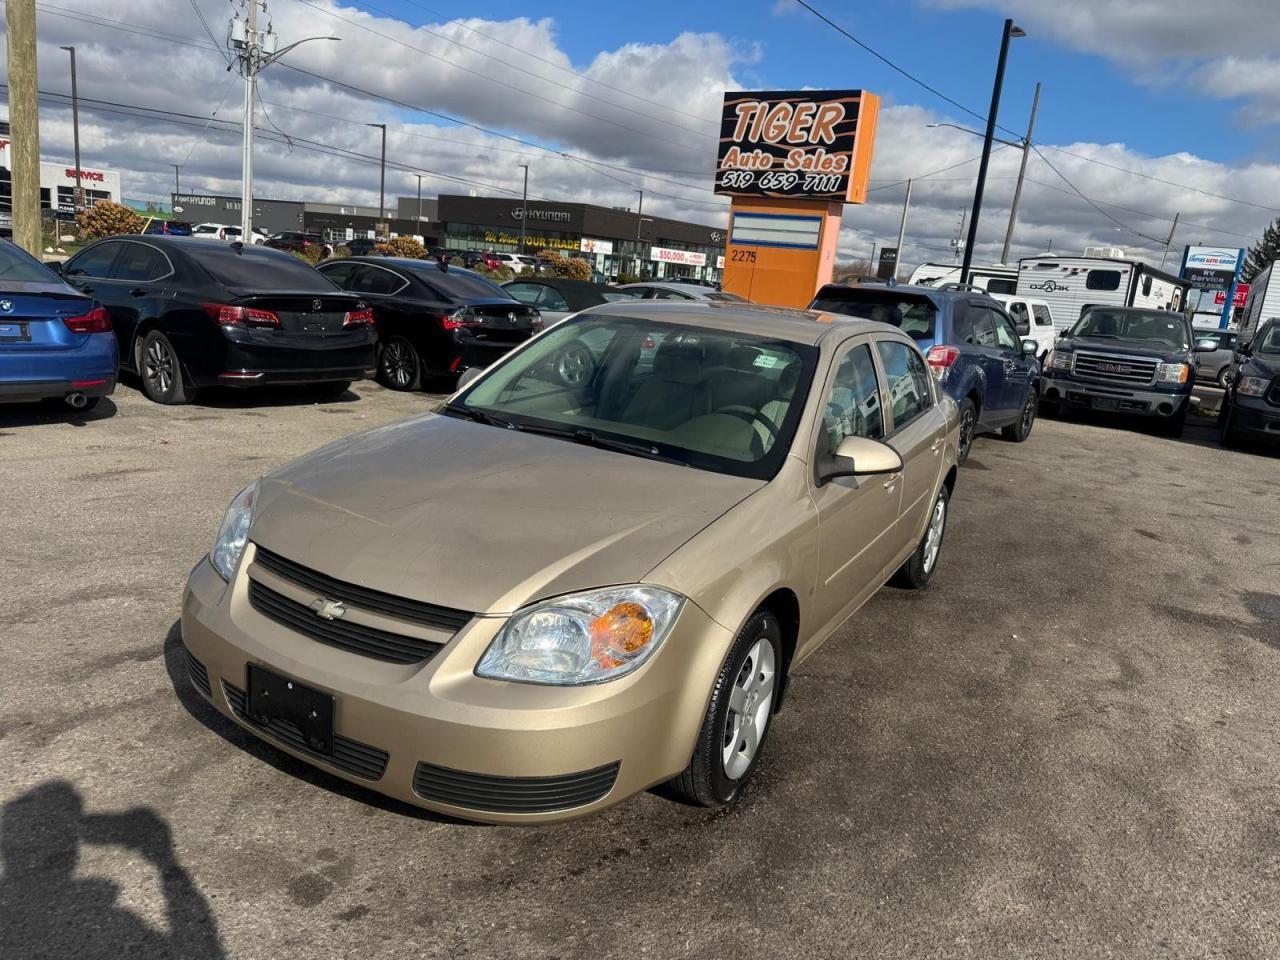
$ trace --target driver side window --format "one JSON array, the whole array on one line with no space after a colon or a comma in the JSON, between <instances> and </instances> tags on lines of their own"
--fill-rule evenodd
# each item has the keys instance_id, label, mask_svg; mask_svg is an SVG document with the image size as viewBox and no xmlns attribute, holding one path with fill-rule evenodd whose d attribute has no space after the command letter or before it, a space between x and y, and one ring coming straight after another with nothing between
<instances>
[{"instance_id":1,"label":"driver side window","mask_svg":"<svg viewBox=\"0 0 1280 960\"><path fill-rule=\"evenodd\" d=\"M991 310L990 313L994 322L997 341L1000 347L1015 350L1017 349L1018 341L1014 328L1007 317L998 311Z\"/></svg>"},{"instance_id":2,"label":"driver side window","mask_svg":"<svg viewBox=\"0 0 1280 960\"><path fill-rule=\"evenodd\" d=\"M884 422L879 385L869 345L853 347L841 360L823 407L822 432L819 442L819 449L822 454L833 455L843 439L848 436L858 436L878 440L884 438Z\"/></svg>"}]
</instances>

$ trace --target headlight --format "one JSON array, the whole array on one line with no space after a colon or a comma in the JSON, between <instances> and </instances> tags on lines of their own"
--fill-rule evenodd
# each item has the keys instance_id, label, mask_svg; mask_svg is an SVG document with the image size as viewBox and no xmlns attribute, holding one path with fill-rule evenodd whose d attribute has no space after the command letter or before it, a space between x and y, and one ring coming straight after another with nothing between
<instances>
[{"instance_id":1,"label":"headlight","mask_svg":"<svg viewBox=\"0 0 1280 960\"><path fill-rule=\"evenodd\" d=\"M1047 367L1051 369L1065 369L1069 370L1071 366L1071 353L1058 351L1051 352L1047 361Z\"/></svg>"},{"instance_id":2,"label":"headlight","mask_svg":"<svg viewBox=\"0 0 1280 960\"><path fill-rule=\"evenodd\" d=\"M1237 388L1239 393L1249 396L1263 396L1267 391L1269 381L1261 378L1251 377L1243 377L1238 380Z\"/></svg>"},{"instance_id":3,"label":"headlight","mask_svg":"<svg viewBox=\"0 0 1280 960\"><path fill-rule=\"evenodd\" d=\"M253 513L258 485L257 480L234 497L225 514L213 547L210 552L210 560L213 566L226 580L230 581L247 543L247 536Z\"/></svg>"},{"instance_id":4,"label":"headlight","mask_svg":"<svg viewBox=\"0 0 1280 960\"><path fill-rule=\"evenodd\" d=\"M475 672L481 677L561 685L581 685L616 679L636 669L656 651L671 629L686 599L682 595L656 587L633 585L558 597L523 609L513 615L479 661Z\"/></svg>"},{"instance_id":5,"label":"headlight","mask_svg":"<svg viewBox=\"0 0 1280 960\"><path fill-rule=\"evenodd\" d=\"M1186 383L1189 377L1190 367L1184 363L1160 363L1157 381L1163 383Z\"/></svg>"}]
</instances>

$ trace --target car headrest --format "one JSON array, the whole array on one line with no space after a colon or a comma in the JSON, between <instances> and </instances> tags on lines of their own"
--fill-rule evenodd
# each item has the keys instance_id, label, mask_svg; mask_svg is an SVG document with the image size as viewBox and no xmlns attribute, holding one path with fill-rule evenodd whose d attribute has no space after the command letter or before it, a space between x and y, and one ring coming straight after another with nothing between
<instances>
[{"instance_id":1,"label":"car headrest","mask_svg":"<svg viewBox=\"0 0 1280 960\"><path fill-rule=\"evenodd\" d=\"M799 370L800 364L796 362L792 362L781 371L777 386L777 392L778 398L788 400L792 398L798 383Z\"/></svg>"},{"instance_id":2,"label":"car headrest","mask_svg":"<svg viewBox=\"0 0 1280 960\"><path fill-rule=\"evenodd\" d=\"M654 373L659 379L670 382L689 384L696 384L701 380L702 370L702 351L700 347L667 341L659 346L654 356Z\"/></svg>"},{"instance_id":3,"label":"car headrest","mask_svg":"<svg viewBox=\"0 0 1280 960\"><path fill-rule=\"evenodd\" d=\"M740 345L734 347L729 351L726 365L732 369L742 371L750 370L754 368L756 360L761 354L760 350L750 346Z\"/></svg>"}]
</instances>

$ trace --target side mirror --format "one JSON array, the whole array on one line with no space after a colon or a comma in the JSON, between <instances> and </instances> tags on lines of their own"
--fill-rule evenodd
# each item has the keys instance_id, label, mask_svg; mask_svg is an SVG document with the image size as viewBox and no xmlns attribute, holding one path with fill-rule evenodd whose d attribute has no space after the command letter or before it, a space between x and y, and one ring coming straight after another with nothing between
<instances>
[{"instance_id":1,"label":"side mirror","mask_svg":"<svg viewBox=\"0 0 1280 960\"><path fill-rule=\"evenodd\" d=\"M457 383L457 390L461 390L476 380L484 372L484 368L480 367L467 367L459 377Z\"/></svg>"},{"instance_id":2,"label":"side mirror","mask_svg":"<svg viewBox=\"0 0 1280 960\"><path fill-rule=\"evenodd\" d=\"M1023 339L1021 342L1021 350L1023 355L1033 357L1037 355L1039 351L1039 344L1033 339Z\"/></svg>"},{"instance_id":3,"label":"side mirror","mask_svg":"<svg viewBox=\"0 0 1280 960\"><path fill-rule=\"evenodd\" d=\"M1194 352L1199 353L1206 353L1215 352L1218 348L1216 344L1210 341L1197 341L1194 348Z\"/></svg>"},{"instance_id":4,"label":"side mirror","mask_svg":"<svg viewBox=\"0 0 1280 960\"><path fill-rule=\"evenodd\" d=\"M839 477L858 477L897 473L903 469L902 459L896 450L884 443L859 436L847 436L840 443L835 453L820 471L820 480L823 484Z\"/></svg>"},{"instance_id":5,"label":"side mirror","mask_svg":"<svg viewBox=\"0 0 1280 960\"><path fill-rule=\"evenodd\" d=\"M65 261L46 261L44 265L60 276L63 276Z\"/></svg>"},{"instance_id":6,"label":"side mirror","mask_svg":"<svg viewBox=\"0 0 1280 960\"><path fill-rule=\"evenodd\" d=\"M1242 356L1249 356L1251 351L1251 342L1242 342L1237 345L1236 353Z\"/></svg>"}]
</instances>

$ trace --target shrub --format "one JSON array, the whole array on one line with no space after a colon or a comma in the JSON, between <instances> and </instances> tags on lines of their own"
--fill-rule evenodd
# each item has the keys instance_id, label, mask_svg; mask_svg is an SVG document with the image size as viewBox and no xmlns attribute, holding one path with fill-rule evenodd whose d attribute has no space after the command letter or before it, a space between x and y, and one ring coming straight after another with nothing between
<instances>
[{"instance_id":1,"label":"shrub","mask_svg":"<svg viewBox=\"0 0 1280 960\"><path fill-rule=\"evenodd\" d=\"M82 240L93 240L117 235L141 233L145 225L144 218L128 207L108 201L101 201L79 213L78 218Z\"/></svg>"},{"instance_id":2,"label":"shrub","mask_svg":"<svg viewBox=\"0 0 1280 960\"><path fill-rule=\"evenodd\" d=\"M501 266L491 269L487 268L482 262L476 265L476 271L496 283L500 285L516 277L514 271L507 267Z\"/></svg>"},{"instance_id":3,"label":"shrub","mask_svg":"<svg viewBox=\"0 0 1280 960\"><path fill-rule=\"evenodd\" d=\"M304 252L295 250L289 251L291 255L311 265L316 265L325 259L323 249L320 245L316 245L309 248Z\"/></svg>"},{"instance_id":4,"label":"shrub","mask_svg":"<svg viewBox=\"0 0 1280 960\"><path fill-rule=\"evenodd\" d=\"M378 244L376 248L389 256L418 259L426 259L427 251L424 245L412 237L406 236L399 236L382 243Z\"/></svg>"},{"instance_id":5,"label":"shrub","mask_svg":"<svg viewBox=\"0 0 1280 960\"><path fill-rule=\"evenodd\" d=\"M553 250L542 250L538 255L548 262L549 270L553 276L569 279L580 280L589 280L591 276L591 268L587 261L577 258L567 258Z\"/></svg>"},{"instance_id":6,"label":"shrub","mask_svg":"<svg viewBox=\"0 0 1280 960\"><path fill-rule=\"evenodd\" d=\"M627 272L619 272L616 282L619 285L632 284L641 282L641 276Z\"/></svg>"}]
</instances>

